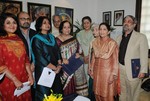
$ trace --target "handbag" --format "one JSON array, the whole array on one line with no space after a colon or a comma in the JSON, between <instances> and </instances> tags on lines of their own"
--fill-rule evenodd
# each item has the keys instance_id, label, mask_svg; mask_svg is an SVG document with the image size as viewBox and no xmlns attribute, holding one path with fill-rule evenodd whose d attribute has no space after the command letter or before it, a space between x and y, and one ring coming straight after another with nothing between
<instances>
[{"instance_id":1,"label":"handbag","mask_svg":"<svg viewBox=\"0 0 150 101\"><path fill-rule=\"evenodd\" d=\"M150 78L145 78L147 79L143 80L143 82L141 86L141 88L148 92L150 91Z\"/></svg>"},{"instance_id":2,"label":"handbag","mask_svg":"<svg viewBox=\"0 0 150 101\"><path fill-rule=\"evenodd\" d=\"M142 83L141 88L148 92L150 91L150 70L148 66L148 74L147 72L144 78Z\"/></svg>"}]
</instances>

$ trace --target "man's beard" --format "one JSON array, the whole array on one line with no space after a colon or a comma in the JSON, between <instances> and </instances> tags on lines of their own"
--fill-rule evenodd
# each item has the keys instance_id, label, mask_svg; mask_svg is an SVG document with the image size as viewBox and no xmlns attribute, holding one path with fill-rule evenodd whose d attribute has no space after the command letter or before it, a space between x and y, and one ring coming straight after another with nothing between
<instances>
[{"instance_id":1,"label":"man's beard","mask_svg":"<svg viewBox=\"0 0 150 101\"><path fill-rule=\"evenodd\" d=\"M126 25L124 25L123 28L124 32L125 31L129 30L128 26Z\"/></svg>"},{"instance_id":2,"label":"man's beard","mask_svg":"<svg viewBox=\"0 0 150 101\"><path fill-rule=\"evenodd\" d=\"M25 23L22 25L20 25L21 28L26 29L30 28L30 24L29 23Z\"/></svg>"}]
</instances>

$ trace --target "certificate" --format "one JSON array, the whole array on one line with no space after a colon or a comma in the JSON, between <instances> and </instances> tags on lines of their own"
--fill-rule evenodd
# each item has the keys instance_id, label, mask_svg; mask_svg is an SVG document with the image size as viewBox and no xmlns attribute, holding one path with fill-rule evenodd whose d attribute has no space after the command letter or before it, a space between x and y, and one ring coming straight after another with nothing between
<instances>
[{"instance_id":1,"label":"certificate","mask_svg":"<svg viewBox=\"0 0 150 101\"><path fill-rule=\"evenodd\" d=\"M62 68L69 76L75 72L83 63L83 61L79 58L75 58L76 54L75 54L71 56L68 61L69 61L69 64L62 64Z\"/></svg>"},{"instance_id":2,"label":"certificate","mask_svg":"<svg viewBox=\"0 0 150 101\"><path fill-rule=\"evenodd\" d=\"M131 59L131 64L132 72L132 76L133 78L137 78L139 74L141 65L140 64L140 59Z\"/></svg>"},{"instance_id":3,"label":"certificate","mask_svg":"<svg viewBox=\"0 0 150 101\"><path fill-rule=\"evenodd\" d=\"M18 89L16 88L14 92L14 96L18 96L17 97L19 96L30 89L30 85L28 84L30 84L29 80L28 82L24 82L23 85L24 86L20 89Z\"/></svg>"},{"instance_id":4,"label":"certificate","mask_svg":"<svg viewBox=\"0 0 150 101\"><path fill-rule=\"evenodd\" d=\"M44 68L41 75L37 84L40 85L44 86L49 87L51 88L53 84L55 77L56 74L55 73L53 70L47 67L44 67Z\"/></svg>"}]
</instances>

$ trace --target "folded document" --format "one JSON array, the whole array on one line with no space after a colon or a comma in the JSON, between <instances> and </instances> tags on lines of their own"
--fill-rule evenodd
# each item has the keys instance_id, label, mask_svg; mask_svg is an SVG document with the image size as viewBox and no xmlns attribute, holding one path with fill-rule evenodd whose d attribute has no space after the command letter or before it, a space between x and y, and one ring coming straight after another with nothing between
<instances>
[{"instance_id":1,"label":"folded document","mask_svg":"<svg viewBox=\"0 0 150 101\"><path fill-rule=\"evenodd\" d=\"M18 89L16 88L14 92L14 96L18 96L17 97L19 96L30 89L30 85L28 84L30 84L29 80L28 82L24 82L23 85L24 86L20 89Z\"/></svg>"},{"instance_id":2,"label":"folded document","mask_svg":"<svg viewBox=\"0 0 150 101\"><path fill-rule=\"evenodd\" d=\"M83 61L79 58L75 58L76 54L75 54L71 56L68 61L69 61L69 64L62 64L62 68L69 76L75 72L83 63Z\"/></svg>"},{"instance_id":3,"label":"folded document","mask_svg":"<svg viewBox=\"0 0 150 101\"><path fill-rule=\"evenodd\" d=\"M38 84L44 86L52 88L51 87L54 81L55 77L55 75L56 75L54 71L51 71L53 70L47 67L44 67L44 68L38 82Z\"/></svg>"},{"instance_id":4,"label":"folded document","mask_svg":"<svg viewBox=\"0 0 150 101\"><path fill-rule=\"evenodd\" d=\"M1 73L3 74L0 74L0 80L4 77L5 73Z\"/></svg>"},{"instance_id":5,"label":"folded document","mask_svg":"<svg viewBox=\"0 0 150 101\"><path fill-rule=\"evenodd\" d=\"M132 76L133 78L137 78L139 74L141 65L140 64L140 59L131 59L131 64L132 72Z\"/></svg>"}]
</instances>

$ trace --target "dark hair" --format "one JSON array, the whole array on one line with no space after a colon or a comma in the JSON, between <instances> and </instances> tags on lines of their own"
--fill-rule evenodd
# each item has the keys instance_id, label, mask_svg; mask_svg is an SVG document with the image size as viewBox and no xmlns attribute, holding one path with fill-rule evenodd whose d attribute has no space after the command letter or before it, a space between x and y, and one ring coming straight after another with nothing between
<instances>
[{"instance_id":1,"label":"dark hair","mask_svg":"<svg viewBox=\"0 0 150 101\"><path fill-rule=\"evenodd\" d=\"M111 31L110 25L104 22L100 24L99 27L99 28L103 25L105 25L109 32L110 31Z\"/></svg>"},{"instance_id":2,"label":"dark hair","mask_svg":"<svg viewBox=\"0 0 150 101\"><path fill-rule=\"evenodd\" d=\"M40 16L36 21L35 27L37 32L41 32L42 28L41 30L41 27L45 18L46 19L49 21L50 25L50 31L49 29L48 33L51 32L51 22L48 17L44 16Z\"/></svg>"},{"instance_id":3,"label":"dark hair","mask_svg":"<svg viewBox=\"0 0 150 101\"><path fill-rule=\"evenodd\" d=\"M90 17L88 16L86 16L82 18L82 24L85 19L86 19L90 21L91 24L92 22L92 21Z\"/></svg>"},{"instance_id":4,"label":"dark hair","mask_svg":"<svg viewBox=\"0 0 150 101\"><path fill-rule=\"evenodd\" d=\"M134 16L130 15L128 15L124 17L123 21L128 17L129 17L133 20L134 24L137 24L137 20Z\"/></svg>"},{"instance_id":5,"label":"dark hair","mask_svg":"<svg viewBox=\"0 0 150 101\"><path fill-rule=\"evenodd\" d=\"M13 33L17 34L18 27L19 29L17 17L13 14L9 13L3 13L0 17L0 36L5 36L9 34L5 31L4 26L5 20L9 17L13 18L16 22L17 24L17 30Z\"/></svg>"},{"instance_id":6,"label":"dark hair","mask_svg":"<svg viewBox=\"0 0 150 101\"><path fill-rule=\"evenodd\" d=\"M62 33L62 29L63 29L65 23L68 22L70 24L70 28L72 28L72 24L68 21L62 21L60 24L59 29L59 33Z\"/></svg>"}]
</instances>

